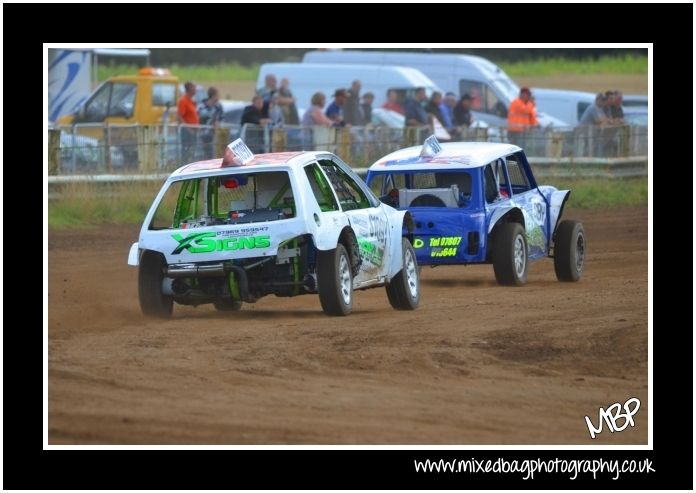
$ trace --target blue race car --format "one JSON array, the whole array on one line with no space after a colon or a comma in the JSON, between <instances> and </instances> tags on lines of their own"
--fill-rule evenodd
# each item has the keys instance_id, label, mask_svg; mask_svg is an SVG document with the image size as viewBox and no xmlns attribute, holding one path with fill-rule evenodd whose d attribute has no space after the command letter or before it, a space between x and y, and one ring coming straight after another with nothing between
<instances>
[{"instance_id":1,"label":"blue race car","mask_svg":"<svg viewBox=\"0 0 696 493\"><path fill-rule=\"evenodd\" d=\"M557 190L554 186L538 186L523 150L515 145L500 143L468 142L440 144L432 135L423 145L399 150L380 159L369 168L366 182L384 203L399 209L410 211L415 227L412 234L412 241L419 265L439 265L493 263L497 283L505 285L522 285L527 281L528 261L546 257L553 257L558 281L578 281L582 273L586 251L585 233L581 222L569 220L560 221L563 208L570 194L570 190Z\"/></svg>"}]
</instances>

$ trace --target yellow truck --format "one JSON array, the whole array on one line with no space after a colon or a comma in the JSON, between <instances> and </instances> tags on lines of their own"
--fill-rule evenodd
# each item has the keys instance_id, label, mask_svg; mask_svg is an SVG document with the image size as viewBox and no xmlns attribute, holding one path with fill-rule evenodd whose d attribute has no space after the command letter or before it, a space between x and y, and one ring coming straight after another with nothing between
<instances>
[{"instance_id":1,"label":"yellow truck","mask_svg":"<svg viewBox=\"0 0 696 493\"><path fill-rule=\"evenodd\" d=\"M139 70L138 75L125 75L113 76L101 84L74 113L60 117L56 123L60 126L93 123L124 124L162 124L167 111L167 122L172 123L176 122L176 106L179 96L179 79L171 75L168 69L146 67ZM80 134L87 135L87 128L81 128ZM95 132L101 134L103 130L94 128Z\"/></svg>"}]
</instances>

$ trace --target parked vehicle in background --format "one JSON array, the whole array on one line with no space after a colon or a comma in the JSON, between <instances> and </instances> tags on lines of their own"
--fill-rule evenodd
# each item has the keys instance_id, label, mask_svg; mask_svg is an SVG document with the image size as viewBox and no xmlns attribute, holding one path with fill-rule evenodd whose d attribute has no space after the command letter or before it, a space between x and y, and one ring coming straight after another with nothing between
<instances>
[{"instance_id":1,"label":"parked vehicle in background","mask_svg":"<svg viewBox=\"0 0 696 493\"><path fill-rule=\"evenodd\" d=\"M252 303L269 294L285 297L317 293L324 312L329 315L346 315L352 311L354 290L385 286L390 304L398 310L414 310L419 303L420 289L416 256L408 237L413 228L409 213L397 210L379 201L361 179L339 157L327 152L290 152L254 155L240 139L228 146L224 158L188 164L171 174L154 201L144 221L138 241L129 249L128 264L139 267L139 300L143 314L161 317L171 317L173 304L192 305L211 303L220 311L239 311L243 302Z\"/></svg>"},{"instance_id":2,"label":"parked vehicle in background","mask_svg":"<svg viewBox=\"0 0 696 493\"><path fill-rule=\"evenodd\" d=\"M97 86L97 80L99 57L105 57L134 58L143 59L145 66L149 65L150 49L115 49L111 48L75 49L58 49L48 48L48 122L56 122L59 118L72 113L90 96L93 88Z\"/></svg>"},{"instance_id":3,"label":"parked vehicle in background","mask_svg":"<svg viewBox=\"0 0 696 493\"><path fill-rule=\"evenodd\" d=\"M222 122L226 124L233 124L237 125L241 123L241 119L242 115L244 109L249 103L243 101L235 100L220 100L223 110L223 115Z\"/></svg>"},{"instance_id":4,"label":"parked vehicle in background","mask_svg":"<svg viewBox=\"0 0 696 493\"><path fill-rule=\"evenodd\" d=\"M74 113L64 116L57 121L57 125L70 125L74 123L145 124L161 124L166 111L170 108L167 118L169 122L176 122L176 105L179 95L178 84L179 80L166 69L156 68L144 68L139 70L138 75L122 75L111 77L100 85Z\"/></svg>"},{"instance_id":5,"label":"parked vehicle in background","mask_svg":"<svg viewBox=\"0 0 696 493\"><path fill-rule=\"evenodd\" d=\"M648 113L648 108L645 106L623 106L624 116L624 121L627 125L638 126L643 126L647 127L649 122Z\"/></svg>"},{"instance_id":6,"label":"parked vehicle in background","mask_svg":"<svg viewBox=\"0 0 696 493\"><path fill-rule=\"evenodd\" d=\"M418 69L443 91L450 91L460 96L467 94L472 96L472 110L476 119L484 121L489 125L502 127L507 125L507 113L511 103L519 94L519 86L499 67L485 58L469 55L434 53L421 53L388 51L329 50L327 51L310 51L304 54L303 63L320 64L337 64L396 65ZM541 126L564 126L568 123L540 112L538 118Z\"/></svg>"},{"instance_id":7,"label":"parked vehicle in background","mask_svg":"<svg viewBox=\"0 0 696 493\"><path fill-rule=\"evenodd\" d=\"M107 161L105 154L106 147L100 144L98 139L81 135L75 135L61 132L60 139L61 161L63 168L78 172L84 170L92 170L100 166L104 165ZM123 151L120 147L112 146L109 149L110 156L108 161L111 168L122 168L125 163L125 159Z\"/></svg>"},{"instance_id":8,"label":"parked vehicle in background","mask_svg":"<svg viewBox=\"0 0 696 493\"><path fill-rule=\"evenodd\" d=\"M369 92L374 93L373 109L381 106L386 100L387 91L393 89L397 91L402 99L412 96L416 88L425 87L428 98L437 88L435 83L418 70L406 67L365 65L293 63L268 63L261 66L256 86L259 88L264 86L266 75L273 74L279 79L288 78L290 82L290 88L295 98L297 106L310 107L312 95L317 92L323 92L327 98L327 106L331 101L336 89L350 87L352 81L357 79L362 82L362 93Z\"/></svg>"},{"instance_id":9,"label":"parked vehicle in background","mask_svg":"<svg viewBox=\"0 0 696 493\"><path fill-rule=\"evenodd\" d=\"M567 90L544 88L532 88L532 92L534 96L537 109L562 120L573 126L577 125L585 110L595 102L596 94L582 91Z\"/></svg>"},{"instance_id":10,"label":"parked vehicle in background","mask_svg":"<svg viewBox=\"0 0 696 493\"><path fill-rule=\"evenodd\" d=\"M644 95L627 94L623 96L623 101L622 105L624 108L631 107L645 107L647 112L648 104L648 96Z\"/></svg>"},{"instance_id":11,"label":"parked vehicle in background","mask_svg":"<svg viewBox=\"0 0 696 493\"><path fill-rule=\"evenodd\" d=\"M492 263L497 281L505 285L521 285L527 281L528 261L548 257L553 257L557 279L561 281L578 281L582 273L586 251L585 233L581 222L560 219L571 191L537 184L524 152L520 147L508 144L470 142L440 144L432 135L423 145L399 150L380 159L368 169L367 184L383 202L400 210L409 210L415 225L413 245L420 265L478 264Z\"/></svg>"},{"instance_id":12,"label":"parked vehicle in background","mask_svg":"<svg viewBox=\"0 0 696 493\"><path fill-rule=\"evenodd\" d=\"M566 121L573 126L577 125L586 109L595 103L596 94L588 92L568 90L541 88L533 88L532 91L535 96L535 101L538 109ZM630 95L623 97L624 120L626 124L638 126L647 126L647 117L648 113L647 96Z\"/></svg>"}]
</instances>

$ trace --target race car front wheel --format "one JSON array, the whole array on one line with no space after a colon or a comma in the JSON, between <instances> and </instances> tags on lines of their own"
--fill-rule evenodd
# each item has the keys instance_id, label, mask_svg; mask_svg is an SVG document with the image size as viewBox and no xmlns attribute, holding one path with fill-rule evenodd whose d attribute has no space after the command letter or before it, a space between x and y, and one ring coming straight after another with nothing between
<instances>
[{"instance_id":1,"label":"race car front wheel","mask_svg":"<svg viewBox=\"0 0 696 493\"><path fill-rule=\"evenodd\" d=\"M518 223L503 223L498 226L495 233L492 238L493 244L493 263L495 275L497 282L502 285L523 285L527 281L528 259L527 243L524 228Z\"/></svg>"},{"instance_id":2,"label":"race car front wheel","mask_svg":"<svg viewBox=\"0 0 696 493\"><path fill-rule=\"evenodd\" d=\"M579 222L571 220L564 220L558 225L554 245L554 266L556 275L558 280L564 282L574 282L580 279L584 265L586 241L583 225Z\"/></svg>"},{"instance_id":3,"label":"race car front wheel","mask_svg":"<svg viewBox=\"0 0 696 493\"><path fill-rule=\"evenodd\" d=\"M139 277L138 281L139 293L139 300L142 313L149 316L164 318L168 318L172 315L173 301L172 296L167 296L162 293L162 283L164 276L165 261L163 255L157 252L147 250L143 252L139 265Z\"/></svg>"},{"instance_id":4,"label":"race car front wheel","mask_svg":"<svg viewBox=\"0 0 696 493\"><path fill-rule=\"evenodd\" d=\"M398 310L415 310L419 304L420 292L419 280L420 276L420 268L417 264L415 252L409 240L403 237L402 242L402 270L396 275L386 287L388 298L392 307Z\"/></svg>"},{"instance_id":5,"label":"race car front wheel","mask_svg":"<svg viewBox=\"0 0 696 493\"><path fill-rule=\"evenodd\" d=\"M335 249L327 251L319 251L317 257L317 276L319 297L323 311L328 315L337 316L346 316L352 311L353 289L353 280L351 268L351 261L347 251L343 245L339 243Z\"/></svg>"}]
</instances>

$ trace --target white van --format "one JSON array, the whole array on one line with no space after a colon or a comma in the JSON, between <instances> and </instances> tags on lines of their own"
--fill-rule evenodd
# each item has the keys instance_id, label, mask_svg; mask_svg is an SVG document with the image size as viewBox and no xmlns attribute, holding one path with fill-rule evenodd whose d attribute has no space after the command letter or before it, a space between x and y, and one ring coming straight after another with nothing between
<instances>
[{"instance_id":1,"label":"white van","mask_svg":"<svg viewBox=\"0 0 696 493\"><path fill-rule=\"evenodd\" d=\"M410 67L420 70L444 91L452 92L458 95L469 94L473 97L472 108L476 118L495 126L505 126L508 108L511 102L519 95L519 87L500 67L481 57L469 55L453 54L342 50L341 50L311 51L304 54L303 63L321 63L334 64L338 63L380 65L397 65ZM538 117L541 125L566 126L565 122L541 113Z\"/></svg>"},{"instance_id":2,"label":"white van","mask_svg":"<svg viewBox=\"0 0 696 493\"><path fill-rule=\"evenodd\" d=\"M361 94L372 92L375 97L373 104L374 109L380 106L386 101L388 89L394 89L401 93L402 97L406 96L410 97L417 87L424 87L429 98L433 91L439 90L433 81L417 70L412 68L391 66L336 64L278 63L267 63L260 67L256 88L265 86L265 77L269 74L275 75L279 83L282 78L289 78L289 86L295 98L297 107L307 108L311 107L311 98L313 94L320 91L326 95L327 105L331 103L333 94L337 88L349 89L353 80L359 79L362 84Z\"/></svg>"},{"instance_id":3,"label":"white van","mask_svg":"<svg viewBox=\"0 0 696 493\"><path fill-rule=\"evenodd\" d=\"M585 110L595 102L596 94L588 92L570 90L566 90L539 88L532 88L532 92L534 96L537 109L562 120L573 126L577 125Z\"/></svg>"}]
</instances>

